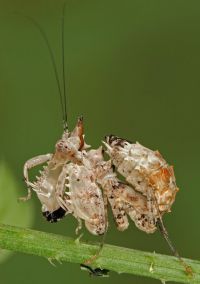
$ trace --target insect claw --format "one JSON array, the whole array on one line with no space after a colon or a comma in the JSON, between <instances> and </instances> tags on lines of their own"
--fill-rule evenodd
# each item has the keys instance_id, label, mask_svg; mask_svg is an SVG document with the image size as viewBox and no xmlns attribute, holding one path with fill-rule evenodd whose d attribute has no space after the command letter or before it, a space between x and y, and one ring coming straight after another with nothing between
<instances>
[{"instance_id":1,"label":"insect claw","mask_svg":"<svg viewBox=\"0 0 200 284\"><path fill-rule=\"evenodd\" d=\"M31 197L31 195L32 193L30 188L28 188L28 195L24 197L20 197L19 196L18 201L20 201L24 202L30 199Z\"/></svg>"},{"instance_id":2,"label":"insect claw","mask_svg":"<svg viewBox=\"0 0 200 284\"><path fill-rule=\"evenodd\" d=\"M89 266L84 264L80 264L80 266L81 270L85 270L88 271L90 276L93 277L91 276L98 277L109 277L109 270L105 269L102 269L98 267L93 269L93 268Z\"/></svg>"}]
</instances>

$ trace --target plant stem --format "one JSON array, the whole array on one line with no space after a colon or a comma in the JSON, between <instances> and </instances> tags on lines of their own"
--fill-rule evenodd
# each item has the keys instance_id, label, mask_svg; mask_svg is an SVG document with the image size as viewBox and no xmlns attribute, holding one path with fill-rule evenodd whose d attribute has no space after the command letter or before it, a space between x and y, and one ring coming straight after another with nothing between
<instances>
[{"instance_id":1,"label":"plant stem","mask_svg":"<svg viewBox=\"0 0 200 284\"><path fill-rule=\"evenodd\" d=\"M176 257L151 253L105 244L99 256L91 265L95 267L100 267L120 273L126 273L150 277L155 279L159 279L163 281L173 281L181 283L200 283L200 261L185 259L183 260L192 267L193 275L187 275L187 274L184 268ZM36 255L44 257L50 260L65 261L75 263L82 263L95 255L99 248L99 244L81 242L67 237L43 232L0 224L0 248L14 251Z\"/></svg>"}]
</instances>

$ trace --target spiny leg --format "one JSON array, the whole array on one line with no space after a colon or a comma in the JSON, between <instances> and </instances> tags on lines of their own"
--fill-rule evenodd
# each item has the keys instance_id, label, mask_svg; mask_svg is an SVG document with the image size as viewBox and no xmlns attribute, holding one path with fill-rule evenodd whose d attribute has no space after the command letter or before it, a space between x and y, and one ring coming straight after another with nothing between
<instances>
[{"instance_id":1,"label":"spiny leg","mask_svg":"<svg viewBox=\"0 0 200 284\"><path fill-rule=\"evenodd\" d=\"M73 207L73 215L77 220L81 219L85 221L85 225L89 232L95 235L101 235L105 233L105 212L104 207L105 205L102 196L102 192L97 182L97 177L95 173L95 168L90 166L90 161L89 159L87 165L80 165L71 163L68 166L69 171L67 173L69 176L69 186L70 186L69 190L71 194L71 199ZM91 263L97 257L99 253L94 254L96 255L87 260L86 259L86 263ZM76 231L80 228L78 227Z\"/></svg>"},{"instance_id":2,"label":"spiny leg","mask_svg":"<svg viewBox=\"0 0 200 284\"><path fill-rule=\"evenodd\" d=\"M78 223L78 225L75 231L76 233L77 235L80 229L81 231L82 226L82 222L80 218L74 214L73 206L70 198L71 192L66 192L66 188L68 185L66 182L68 175L68 164L67 164L65 165L64 165L58 179L56 187L56 197L61 207L69 213L72 213L75 218L77 219Z\"/></svg>"},{"instance_id":3,"label":"spiny leg","mask_svg":"<svg viewBox=\"0 0 200 284\"><path fill-rule=\"evenodd\" d=\"M103 192L104 209L105 228L105 230L102 236L102 237L99 248L95 254L96 255L94 255L85 261L83 265L90 264L96 260L99 256L102 250L104 245L107 232L108 228L108 206L107 197L104 191Z\"/></svg>"},{"instance_id":4,"label":"spiny leg","mask_svg":"<svg viewBox=\"0 0 200 284\"><path fill-rule=\"evenodd\" d=\"M111 185L110 189L107 194L108 194L108 198L112 211L113 215L117 228L119 231L123 231L127 229L129 225L129 222L126 213L124 209L124 202L122 201L118 198L116 198L115 194L117 187L116 189L116 185Z\"/></svg>"},{"instance_id":5,"label":"spiny leg","mask_svg":"<svg viewBox=\"0 0 200 284\"><path fill-rule=\"evenodd\" d=\"M128 214L132 220L139 229L144 231L148 233L153 233L156 229L154 219L152 219L149 213L147 203L147 198L140 193L135 191L134 188L125 183L120 181L115 175L107 175L104 180L103 185L108 199L112 209L113 214L118 230L122 231L126 230L129 224L127 216Z\"/></svg>"},{"instance_id":6,"label":"spiny leg","mask_svg":"<svg viewBox=\"0 0 200 284\"><path fill-rule=\"evenodd\" d=\"M172 243L169 237L168 231L166 229L163 223L162 218L159 218L157 221L157 225L161 234L164 238L168 244L171 250L175 257L176 256L179 260L181 264L182 264L185 269L186 274L191 275L189 276L193 276L193 271L191 267L191 266L188 265L182 258L179 254L178 252Z\"/></svg>"},{"instance_id":7,"label":"spiny leg","mask_svg":"<svg viewBox=\"0 0 200 284\"><path fill-rule=\"evenodd\" d=\"M69 169L68 173L69 177L69 190L72 203L73 207L73 215L78 217L85 221L85 225L89 232L95 235L102 235L105 231L105 218L104 205L102 196L102 192L99 186L97 185L96 180L95 172L91 169L86 166L70 163L68 165Z\"/></svg>"},{"instance_id":8,"label":"spiny leg","mask_svg":"<svg viewBox=\"0 0 200 284\"><path fill-rule=\"evenodd\" d=\"M70 204L71 206L71 200L70 202L69 197L64 198L59 196L58 195L57 200L58 202L61 208L62 208L66 211L70 211L68 210L69 206ZM67 201L67 206L66 203L66 199ZM66 194L67 196L69 195L67 194Z\"/></svg>"},{"instance_id":9,"label":"spiny leg","mask_svg":"<svg viewBox=\"0 0 200 284\"><path fill-rule=\"evenodd\" d=\"M149 211L148 202L147 198L143 195L140 193L135 191L134 188L125 183L123 183L119 181L117 186L115 186L115 192L114 190L115 198L115 202L121 204L121 206L124 211L132 220L139 229L146 232L147 233L153 233L156 229L154 218L152 215L151 211Z\"/></svg>"},{"instance_id":10,"label":"spiny leg","mask_svg":"<svg viewBox=\"0 0 200 284\"><path fill-rule=\"evenodd\" d=\"M82 221L79 217L73 216L77 219L78 223L78 224L75 231L76 235L78 235L80 230L82 229Z\"/></svg>"},{"instance_id":11,"label":"spiny leg","mask_svg":"<svg viewBox=\"0 0 200 284\"><path fill-rule=\"evenodd\" d=\"M114 204L112 198L114 198L113 193L113 187L112 187L116 178L114 173L113 172L112 165L110 161L106 162L101 161L104 163L100 165L99 169L97 164L96 172L98 179L98 184L101 186L103 194L104 214L105 230L103 235L102 238L99 249L96 254L89 259L84 262L84 264L90 264L94 261L96 260L103 248L108 227L108 199L111 206L117 221L117 216L119 217L120 208L119 210ZM124 218L128 218L125 216L124 214ZM127 222L128 224L128 219Z\"/></svg>"},{"instance_id":12,"label":"spiny leg","mask_svg":"<svg viewBox=\"0 0 200 284\"><path fill-rule=\"evenodd\" d=\"M155 196L155 192L151 189L150 188L147 196L147 200L149 212L151 215L151 217L153 217L153 213L152 208L154 208L155 206L157 213L158 211L157 216L158 217L154 218L154 221L162 236L163 236L169 247L174 256L177 257L181 264L185 269L186 274L193 276L193 271L191 267L184 261L180 255L170 239L169 236L168 232L163 222L161 213L160 212L158 203Z\"/></svg>"},{"instance_id":13,"label":"spiny leg","mask_svg":"<svg viewBox=\"0 0 200 284\"><path fill-rule=\"evenodd\" d=\"M127 186L123 183L115 176L111 176L110 178L103 183L103 188L104 194L107 198L111 207L113 215L117 228L119 231L123 231L127 229L129 225L129 223L125 209L125 204L127 197L128 193L131 194L128 191L129 187ZM130 202L133 203L133 200Z\"/></svg>"},{"instance_id":14,"label":"spiny leg","mask_svg":"<svg viewBox=\"0 0 200 284\"><path fill-rule=\"evenodd\" d=\"M66 186L67 188L66 181L68 174L68 164L67 164L65 165L64 165L60 174L58 178L58 179L56 187L56 192L55 192L58 202L63 209L69 211L71 214L73 210L72 207L70 197L70 192L66 192Z\"/></svg>"},{"instance_id":15,"label":"spiny leg","mask_svg":"<svg viewBox=\"0 0 200 284\"><path fill-rule=\"evenodd\" d=\"M20 199L18 200L26 201L31 198L31 188L35 188L35 184L29 181L29 178L28 171L33 168L44 163L45 163L51 159L53 155L51 154L47 154L45 155L40 155L28 160L24 165L23 173L24 175L24 179L28 187L28 195L25 197L18 198Z\"/></svg>"}]
</instances>

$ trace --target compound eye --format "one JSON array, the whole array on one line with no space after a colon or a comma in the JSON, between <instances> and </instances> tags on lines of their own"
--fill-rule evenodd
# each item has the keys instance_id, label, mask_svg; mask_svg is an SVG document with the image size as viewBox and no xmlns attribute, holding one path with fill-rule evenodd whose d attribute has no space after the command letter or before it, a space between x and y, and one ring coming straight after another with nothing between
<instances>
[{"instance_id":1,"label":"compound eye","mask_svg":"<svg viewBox=\"0 0 200 284\"><path fill-rule=\"evenodd\" d=\"M71 150L71 145L70 144L66 142L66 143L63 144L63 148L66 152L67 151Z\"/></svg>"},{"instance_id":2,"label":"compound eye","mask_svg":"<svg viewBox=\"0 0 200 284\"><path fill-rule=\"evenodd\" d=\"M58 143L56 145L57 148L62 149L63 147L63 141L58 141Z\"/></svg>"},{"instance_id":3,"label":"compound eye","mask_svg":"<svg viewBox=\"0 0 200 284\"><path fill-rule=\"evenodd\" d=\"M114 140L115 142L116 136L112 135L108 135L106 136L105 137L106 142L110 145L113 143Z\"/></svg>"}]
</instances>

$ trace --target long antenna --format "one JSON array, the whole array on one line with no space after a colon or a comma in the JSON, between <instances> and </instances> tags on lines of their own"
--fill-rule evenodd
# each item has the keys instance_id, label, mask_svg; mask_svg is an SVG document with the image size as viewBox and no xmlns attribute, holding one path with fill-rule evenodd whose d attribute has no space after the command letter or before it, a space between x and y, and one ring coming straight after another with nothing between
<instances>
[{"instance_id":1,"label":"long antenna","mask_svg":"<svg viewBox=\"0 0 200 284\"><path fill-rule=\"evenodd\" d=\"M63 92L64 108L64 122L63 120L64 126L64 127L65 132L68 128L67 121L67 109L66 92L66 85L65 66L65 50L64 33L65 16L65 13L66 1L63 6L62 15L62 28L61 26L62 32L62 68L63 84Z\"/></svg>"},{"instance_id":2,"label":"long antenna","mask_svg":"<svg viewBox=\"0 0 200 284\"><path fill-rule=\"evenodd\" d=\"M67 114L66 105L66 99L64 94L64 97L63 99L61 88L61 84L59 79L58 72L55 60L55 57L53 52L46 34L42 27L39 24L35 19L29 16L21 14L24 16L24 17L31 21L36 28L37 28L43 39L48 49L52 64L56 80L58 88L60 101L61 108L62 114L62 118L64 125L64 130L67 130L67 117L66 112ZM64 4L63 11L64 12L65 5ZM64 92L65 94L65 85L64 87ZM63 42L65 41L63 40L62 40ZM19 14L21 13L16 13ZM63 53L64 55L64 50ZM64 32L62 33L64 34ZM64 39L64 35L63 36Z\"/></svg>"}]
</instances>

